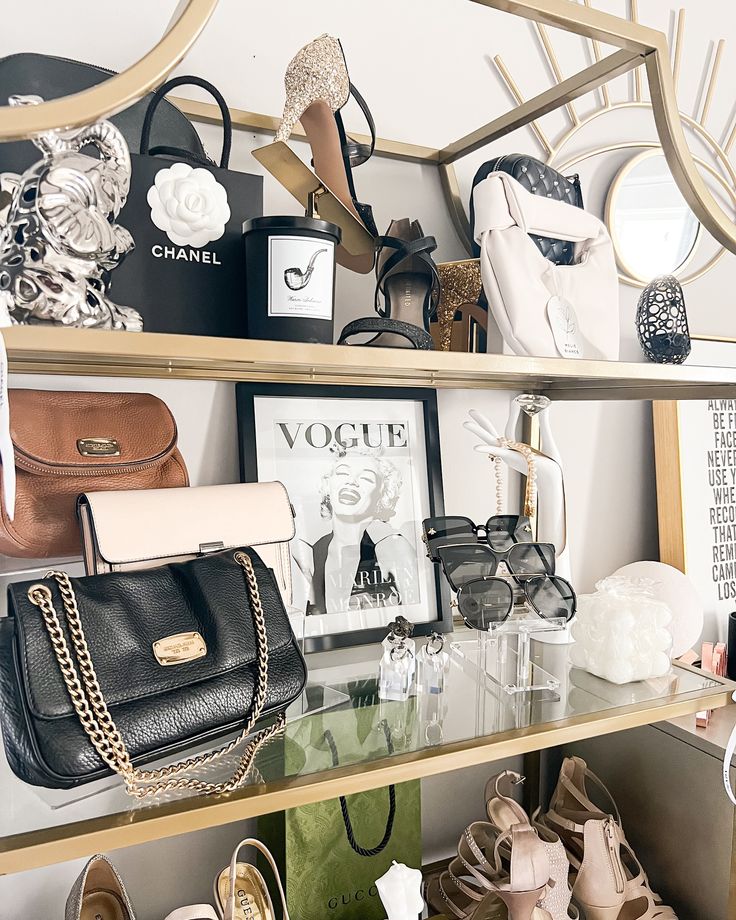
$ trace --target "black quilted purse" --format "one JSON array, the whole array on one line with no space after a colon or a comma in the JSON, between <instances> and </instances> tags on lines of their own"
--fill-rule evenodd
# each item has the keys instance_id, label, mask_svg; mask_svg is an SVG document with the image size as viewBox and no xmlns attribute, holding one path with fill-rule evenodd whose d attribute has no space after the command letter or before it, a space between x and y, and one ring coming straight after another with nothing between
<instances>
[{"instance_id":1,"label":"black quilted purse","mask_svg":"<svg viewBox=\"0 0 736 920\"><path fill-rule=\"evenodd\" d=\"M500 171L508 173L526 189L534 194L551 198L583 209L583 198L578 174L567 177L533 157L525 154L508 154L488 161L479 168L473 180L470 203L470 225L474 235L474 224L475 220L472 190L492 173ZM571 265L574 260L574 245L568 241L530 235L545 258L556 264ZM472 247L473 257L477 259L480 255L480 248L473 240Z\"/></svg>"},{"instance_id":2,"label":"black quilted purse","mask_svg":"<svg viewBox=\"0 0 736 920\"><path fill-rule=\"evenodd\" d=\"M67 788L115 773L122 776L128 794L140 798L178 788L204 793L230 791L243 783L258 749L282 728L285 708L301 693L306 681L306 665L294 636L274 576L253 550L245 547L151 569L77 578L55 571L43 580L9 586L9 616L0 621L0 719L7 758L13 772L26 782L51 788ZM206 782L190 774L244 743L258 722L270 716L275 718L246 744L232 777L221 783ZM222 748L154 770L140 770L138 765L234 731L241 733Z\"/></svg>"}]
</instances>

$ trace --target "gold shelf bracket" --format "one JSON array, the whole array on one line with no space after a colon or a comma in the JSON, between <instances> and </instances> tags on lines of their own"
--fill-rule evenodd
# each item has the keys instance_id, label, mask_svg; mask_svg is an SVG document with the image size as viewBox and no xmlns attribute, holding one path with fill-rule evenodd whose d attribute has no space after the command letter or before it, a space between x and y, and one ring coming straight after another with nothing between
<instances>
[{"instance_id":1,"label":"gold shelf bracket","mask_svg":"<svg viewBox=\"0 0 736 920\"><path fill-rule=\"evenodd\" d=\"M533 122L540 117L559 108L561 104L574 100L597 88L602 84L643 64L643 56L639 51L619 50L527 101L482 127L440 150L438 162L442 165L451 164L480 148L512 132Z\"/></svg>"}]
</instances>

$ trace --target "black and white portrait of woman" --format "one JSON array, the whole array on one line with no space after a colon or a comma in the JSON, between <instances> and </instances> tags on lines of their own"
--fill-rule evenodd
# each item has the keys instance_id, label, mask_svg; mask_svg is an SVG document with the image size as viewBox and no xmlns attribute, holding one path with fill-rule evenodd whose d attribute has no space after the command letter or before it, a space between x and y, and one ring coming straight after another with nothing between
<instances>
[{"instance_id":1,"label":"black and white portrait of woman","mask_svg":"<svg viewBox=\"0 0 736 920\"><path fill-rule=\"evenodd\" d=\"M419 599L418 562L415 547L394 521L404 479L397 466L378 449L362 448L336 450L319 482L320 514L327 524L326 532L312 544L300 539L294 542L292 551L298 568L308 584L307 615L339 613L363 609L384 608L417 603Z\"/></svg>"},{"instance_id":2,"label":"black and white portrait of woman","mask_svg":"<svg viewBox=\"0 0 736 920\"><path fill-rule=\"evenodd\" d=\"M400 614L415 625L416 634L427 634L434 624L452 620L442 602L440 579L422 544L422 520L442 510L441 471L435 392L430 390L288 384L243 383L236 386L243 477L248 481L280 481L287 489L294 517L294 531L289 540L292 589L288 612L295 634L303 638L309 651L382 641L389 623Z\"/></svg>"}]
</instances>

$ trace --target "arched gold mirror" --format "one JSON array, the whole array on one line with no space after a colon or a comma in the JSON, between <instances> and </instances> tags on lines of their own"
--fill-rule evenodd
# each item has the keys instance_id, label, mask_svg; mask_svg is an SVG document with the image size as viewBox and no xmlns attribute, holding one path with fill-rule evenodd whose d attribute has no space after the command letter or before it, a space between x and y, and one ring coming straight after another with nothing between
<instances>
[{"instance_id":1,"label":"arched gold mirror","mask_svg":"<svg viewBox=\"0 0 736 920\"><path fill-rule=\"evenodd\" d=\"M208 21L217 4L217 0L181 0L165 33L157 44L142 58L126 70L85 91L35 106L0 106L0 141L29 139L51 130L80 127L121 111L136 102L152 89L160 85L186 54Z\"/></svg>"},{"instance_id":2,"label":"arched gold mirror","mask_svg":"<svg viewBox=\"0 0 736 920\"><path fill-rule=\"evenodd\" d=\"M634 282L647 283L657 276L667 274L678 275L685 269L696 251L700 236L701 226L680 192L673 178L662 150L656 147L634 156L621 168L609 190L606 202L606 222L610 231L618 264L622 273Z\"/></svg>"}]
</instances>

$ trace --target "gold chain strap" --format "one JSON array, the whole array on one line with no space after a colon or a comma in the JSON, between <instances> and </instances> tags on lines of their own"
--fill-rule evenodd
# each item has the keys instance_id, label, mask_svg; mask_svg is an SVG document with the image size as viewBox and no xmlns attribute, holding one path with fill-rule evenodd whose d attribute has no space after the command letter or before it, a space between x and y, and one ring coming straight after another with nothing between
<instances>
[{"instance_id":1,"label":"gold chain strap","mask_svg":"<svg viewBox=\"0 0 736 920\"><path fill-rule=\"evenodd\" d=\"M230 753L248 737L261 716L267 697L269 652L265 618L256 577L250 557L245 552L236 552L234 558L243 569L251 605L256 635L258 671L250 715L244 728L236 738L220 749L180 761L156 770L140 770L135 768L123 739L110 714L98 681L84 633L74 590L66 572L50 571L45 576L56 580L61 594L78 668L71 653L54 606L50 589L42 584L33 585L28 592L29 600L40 609L68 692L83 728L103 761L113 770L123 777L127 793L137 798L144 798L172 790L186 789L204 793L224 793L238 788L247 776L257 752L284 727L284 715L280 715L272 726L259 732L246 747L232 776L226 782L212 783L180 775L202 767Z\"/></svg>"}]
</instances>

